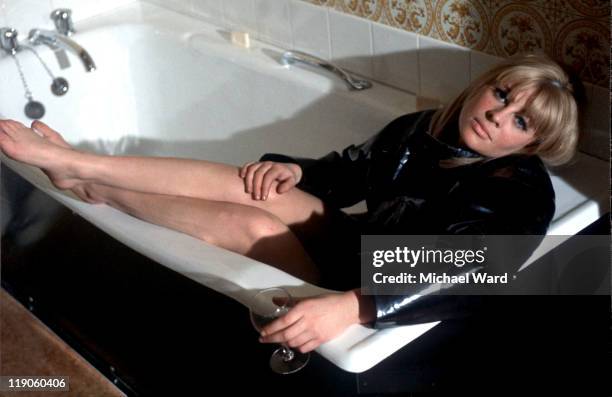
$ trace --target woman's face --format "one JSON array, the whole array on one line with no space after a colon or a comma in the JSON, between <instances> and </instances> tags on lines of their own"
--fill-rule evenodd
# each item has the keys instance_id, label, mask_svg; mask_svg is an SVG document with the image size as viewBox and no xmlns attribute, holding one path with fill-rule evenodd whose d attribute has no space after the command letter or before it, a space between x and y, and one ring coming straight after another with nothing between
<instances>
[{"instance_id":1,"label":"woman's face","mask_svg":"<svg viewBox=\"0 0 612 397\"><path fill-rule=\"evenodd\" d=\"M509 98L509 87L493 86L485 86L470 99L465 102L459 116L460 143L486 157L501 157L518 151L534 141L535 130L531 127L530 120L522 112L525 104L531 95L533 91L517 92L512 102Z\"/></svg>"}]
</instances>

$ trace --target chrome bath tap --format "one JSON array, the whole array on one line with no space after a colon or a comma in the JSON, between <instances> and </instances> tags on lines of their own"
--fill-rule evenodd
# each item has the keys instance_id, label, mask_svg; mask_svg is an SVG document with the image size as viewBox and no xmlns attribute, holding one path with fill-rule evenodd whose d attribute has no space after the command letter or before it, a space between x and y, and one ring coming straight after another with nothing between
<instances>
[{"instance_id":1,"label":"chrome bath tap","mask_svg":"<svg viewBox=\"0 0 612 397\"><path fill-rule=\"evenodd\" d=\"M52 12L50 16L53 21L57 31L61 34L66 36L70 36L75 33L75 31L71 16L72 14L71 9L57 9Z\"/></svg>"},{"instance_id":2,"label":"chrome bath tap","mask_svg":"<svg viewBox=\"0 0 612 397\"><path fill-rule=\"evenodd\" d=\"M61 49L74 53L82 62L87 72L90 72L96 70L96 66L93 60L87 51L73 40L59 33L53 31L38 29L32 29L29 34L29 40L32 45L44 44L54 50Z\"/></svg>"},{"instance_id":3,"label":"chrome bath tap","mask_svg":"<svg viewBox=\"0 0 612 397\"><path fill-rule=\"evenodd\" d=\"M73 52L82 62L87 72L96 70L95 64L92 58L86 50L69 37L75 32L72 20L72 14L71 9L55 9L50 16L53 21L56 28L56 32L48 30L36 29L32 29L29 34L29 42L33 45L43 44L54 50L61 68L63 69L69 66L69 62L64 51Z\"/></svg>"},{"instance_id":4,"label":"chrome bath tap","mask_svg":"<svg viewBox=\"0 0 612 397\"><path fill-rule=\"evenodd\" d=\"M13 55L19 50L18 33L15 29L6 27L8 28L0 28L0 47L8 53L8 54Z\"/></svg>"}]
</instances>

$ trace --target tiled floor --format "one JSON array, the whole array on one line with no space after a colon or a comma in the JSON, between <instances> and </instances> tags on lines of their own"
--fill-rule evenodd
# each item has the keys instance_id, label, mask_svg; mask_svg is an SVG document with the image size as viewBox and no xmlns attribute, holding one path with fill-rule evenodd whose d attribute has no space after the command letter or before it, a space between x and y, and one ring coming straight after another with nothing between
<instances>
[{"instance_id":1,"label":"tiled floor","mask_svg":"<svg viewBox=\"0 0 612 397\"><path fill-rule=\"evenodd\" d=\"M3 289L0 289L0 374L6 376L10 375L65 376L69 377L69 392L44 392L44 397L63 396L86 396L90 397L105 396L113 397L125 395L40 321ZM42 392L36 391L29 392L0 392L0 396L17 396L21 397L40 396Z\"/></svg>"}]
</instances>

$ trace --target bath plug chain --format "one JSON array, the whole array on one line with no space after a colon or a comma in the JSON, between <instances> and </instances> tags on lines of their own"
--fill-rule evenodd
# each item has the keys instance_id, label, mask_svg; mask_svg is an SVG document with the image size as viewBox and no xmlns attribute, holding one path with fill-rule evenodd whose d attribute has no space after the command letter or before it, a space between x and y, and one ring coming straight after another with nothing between
<instances>
[{"instance_id":1,"label":"bath plug chain","mask_svg":"<svg viewBox=\"0 0 612 397\"><path fill-rule=\"evenodd\" d=\"M39 119L43 117L45 113L45 109L42 103L35 101L27 83L23 70L19 61L15 54L10 54L14 60L18 70L19 75L23 85L25 93L25 97L28 101L24 109L26 116L31 119Z\"/></svg>"},{"instance_id":2,"label":"bath plug chain","mask_svg":"<svg viewBox=\"0 0 612 397\"><path fill-rule=\"evenodd\" d=\"M16 54L11 54L11 55L14 60L17 67L18 72L24 88L25 94L25 98L29 100L28 101L32 100L32 94L30 90L26 80L20 63L18 59L15 55Z\"/></svg>"},{"instance_id":3,"label":"bath plug chain","mask_svg":"<svg viewBox=\"0 0 612 397\"><path fill-rule=\"evenodd\" d=\"M38 53L35 49L26 45L21 46L34 54L48 74L52 80L51 90L53 94L57 96L61 96L68 92L69 86L68 82L65 78L61 77L55 77L51 70Z\"/></svg>"}]
</instances>

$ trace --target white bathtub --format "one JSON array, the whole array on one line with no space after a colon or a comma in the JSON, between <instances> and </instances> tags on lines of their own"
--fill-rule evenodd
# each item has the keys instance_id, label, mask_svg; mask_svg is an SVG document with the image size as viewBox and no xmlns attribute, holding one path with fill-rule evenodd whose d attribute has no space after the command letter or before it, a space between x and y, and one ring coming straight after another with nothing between
<instances>
[{"instance_id":1,"label":"white bathtub","mask_svg":"<svg viewBox=\"0 0 612 397\"><path fill-rule=\"evenodd\" d=\"M79 147L111 154L131 154L176 156L221 161L238 165L259 158L264 152L277 152L314 157L363 141L399 115L417 110L415 96L377 84L372 89L361 92L348 91L343 83L331 76L297 68L285 68L275 61L280 49L257 42L249 50L229 44L226 34L211 25L147 4L135 5L77 24L76 41L88 50L99 69L87 74L76 58L71 56L72 68L55 73L69 79L71 89L65 97L55 97L50 93L48 77L30 52L19 53L34 98L46 104L47 114L43 120L63 133L70 143ZM186 235L140 221L108 207L88 205L53 188L40 171L2 158L3 162L36 186L118 240L165 266L247 305L254 290L277 285L287 286L295 296L308 296L326 291L269 266L202 242ZM436 325L437 322L378 331L354 325L341 336L319 348L319 353L343 369L353 372L365 371ZM554 227L565 227L573 233L579 230L577 225L588 225L607 209L607 166L605 162L583 156L580 163L589 166L590 178L581 178L575 167L568 178L562 173L554 178L560 204L555 217L559 222L581 208L596 206L595 210L579 216L578 224L555 223ZM12 60L4 55L0 59L0 117L29 122L23 114L23 89ZM47 48L39 48L44 59L57 71L53 54Z\"/></svg>"}]
</instances>

